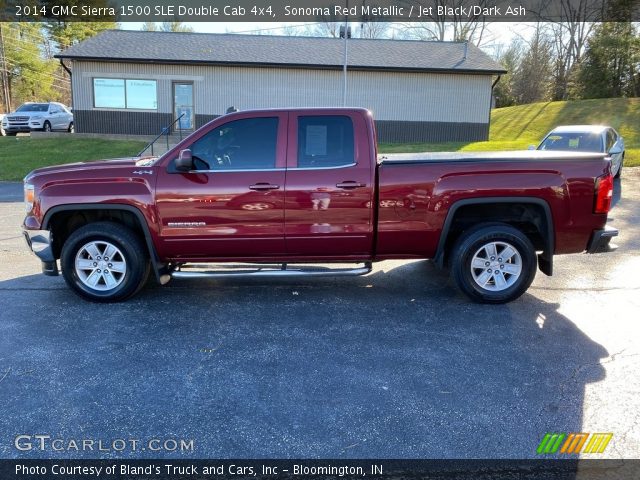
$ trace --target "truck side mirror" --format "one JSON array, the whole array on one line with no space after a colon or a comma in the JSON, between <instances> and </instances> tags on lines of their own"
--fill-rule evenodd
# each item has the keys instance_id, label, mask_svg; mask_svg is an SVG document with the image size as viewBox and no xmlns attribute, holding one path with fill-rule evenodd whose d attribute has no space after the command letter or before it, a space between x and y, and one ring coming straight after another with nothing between
<instances>
[{"instance_id":1,"label":"truck side mirror","mask_svg":"<svg viewBox=\"0 0 640 480\"><path fill-rule=\"evenodd\" d=\"M193 162L192 153L190 149L183 149L180 153L178 157L175 162L175 166L177 171L184 171L182 172L193 170L194 167Z\"/></svg>"},{"instance_id":2,"label":"truck side mirror","mask_svg":"<svg viewBox=\"0 0 640 480\"><path fill-rule=\"evenodd\" d=\"M529 145L528 148L528 150L536 150L536 146L534 145Z\"/></svg>"}]
</instances>

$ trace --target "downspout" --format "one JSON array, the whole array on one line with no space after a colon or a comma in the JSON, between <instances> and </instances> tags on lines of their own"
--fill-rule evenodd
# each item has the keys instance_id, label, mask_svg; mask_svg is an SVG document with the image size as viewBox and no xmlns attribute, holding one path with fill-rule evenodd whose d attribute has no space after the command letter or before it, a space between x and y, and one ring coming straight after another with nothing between
<instances>
[{"instance_id":1,"label":"downspout","mask_svg":"<svg viewBox=\"0 0 640 480\"><path fill-rule=\"evenodd\" d=\"M489 111L488 125L490 129L491 109L492 111L493 101L494 95L493 95L495 87L501 78L501 75L498 75L494 82L492 83L491 88L490 100Z\"/></svg>"},{"instance_id":2,"label":"downspout","mask_svg":"<svg viewBox=\"0 0 640 480\"><path fill-rule=\"evenodd\" d=\"M67 73L68 73L70 81L70 88L71 102L72 106L71 107L73 113L73 87L72 72L64 63L62 58L60 58L59 61L60 64ZM74 126L76 125L75 121L75 117L74 120Z\"/></svg>"},{"instance_id":3,"label":"downspout","mask_svg":"<svg viewBox=\"0 0 640 480\"><path fill-rule=\"evenodd\" d=\"M62 58L60 58L59 61L60 64L68 74L71 80L72 74L72 73L70 69L65 65Z\"/></svg>"}]
</instances>

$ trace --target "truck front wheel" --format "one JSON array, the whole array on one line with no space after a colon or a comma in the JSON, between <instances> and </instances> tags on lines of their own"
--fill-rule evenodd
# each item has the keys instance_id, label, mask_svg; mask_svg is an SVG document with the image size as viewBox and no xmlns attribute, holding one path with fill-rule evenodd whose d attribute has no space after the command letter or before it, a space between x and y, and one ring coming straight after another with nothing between
<instances>
[{"instance_id":1,"label":"truck front wheel","mask_svg":"<svg viewBox=\"0 0 640 480\"><path fill-rule=\"evenodd\" d=\"M461 235L454 248L451 256L452 276L459 289L473 300L481 303L500 304L514 300L522 295L532 283L536 273L536 251L530 240L520 231L506 224L486 224L477 227Z\"/></svg>"},{"instance_id":2,"label":"truck front wheel","mask_svg":"<svg viewBox=\"0 0 640 480\"><path fill-rule=\"evenodd\" d=\"M84 226L72 233L64 244L61 253L61 262L62 272L66 282L76 293L88 300L99 302L113 302L123 300L137 293L146 281L150 270L148 256L143 244L138 236L128 228L116 223L108 222L95 222Z\"/></svg>"}]
</instances>

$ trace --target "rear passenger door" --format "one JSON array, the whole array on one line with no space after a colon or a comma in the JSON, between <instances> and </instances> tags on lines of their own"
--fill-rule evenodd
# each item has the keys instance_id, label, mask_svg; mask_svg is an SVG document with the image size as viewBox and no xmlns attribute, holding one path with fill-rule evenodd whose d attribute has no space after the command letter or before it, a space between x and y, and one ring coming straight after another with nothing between
<instances>
[{"instance_id":1,"label":"rear passenger door","mask_svg":"<svg viewBox=\"0 0 640 480\"><path fill-rule=\"evenodd\" d=\"M339 110L327 110L312 114L293 112L289 114L289 125L287 167L285 195L285 241L287 254L296 257L341 257L368 258L372 255L373 235L373 204L374 180L372 158L365 119L360 115Z\"/></svg>"}]
</instances>

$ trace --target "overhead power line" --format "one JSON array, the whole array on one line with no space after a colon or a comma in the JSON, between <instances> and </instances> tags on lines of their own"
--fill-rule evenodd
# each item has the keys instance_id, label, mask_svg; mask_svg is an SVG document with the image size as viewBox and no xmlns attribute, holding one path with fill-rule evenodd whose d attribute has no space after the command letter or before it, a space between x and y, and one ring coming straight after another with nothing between
<instances>
[{"instance_id":1,"label":"overhead power line","mask_svg":"<svg viewBox=\"0 0 640 480\"><path fill-rule=\"evenodd\" d=\"M48 73L44 72L22 65L17 65L11 62L7 61L7 64L16 68L20 68L28 70L37 78L41 80L45 80L49 81L53 76ZM70 83L63 85L56 85L55 83L51 83L52 86L66 91L70 87ZM55 81L60 81L60 78L53 77L54 80Z\"/></svg>"}]
</instances>

